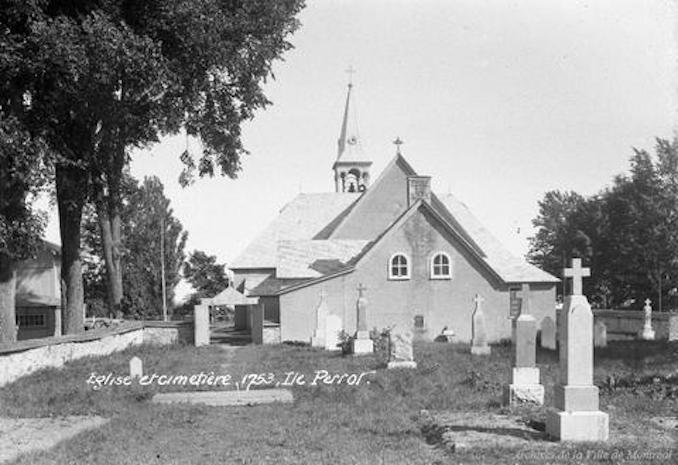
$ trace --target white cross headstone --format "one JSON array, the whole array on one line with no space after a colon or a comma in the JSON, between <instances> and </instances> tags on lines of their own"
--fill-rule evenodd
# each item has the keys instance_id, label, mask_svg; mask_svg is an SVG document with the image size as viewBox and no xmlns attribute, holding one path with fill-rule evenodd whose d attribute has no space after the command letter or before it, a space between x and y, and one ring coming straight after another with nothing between
<instances>
[{"instance_id":1,"label":"white cross headstone","mask_svg":"<svg viewBox=\"0 0 678 465\"><path fill-rule=\"evenodd\" d=\"M311 338L311 347L325 347L325 334L326 322L329 311L325 299L325 294L324 290L321 290L320 295L320 300L315 311L316 323L314 332Z\"/></svg>"},{"instance_id":2,"label":"white cross headstone","mask_svg":"<svg viewBox=\"0 0 678 465\"><path fill-rule=\"evenodd\" d=\"M649 298L644 301L645 304L643 309L644 313L644 324L642 329L639 335L641 339L646 340L655 340L655 332L652 327L652 312L651 301Z\"/></svg>"},{"instance_id":3,"label":"white cross headstone","mask_svg":"<svg viewBox=\"0 0 678 465\"><path fill-rule=\"evenodd\" d=\"M581 267L581 259L573 259L571 268L563 269L563 276L572 278L571 294L566 296L560 320L559 337L560 380L554 388L554 409L547 411L546 424L546 431L549 436L564 441L606 441L609 435L609 416L599 410L599 390L593 383L593 315L589 304L585 296L581 294L583 277L590 275L590 269Z\"/></svg>"},{"instance_id":4,"label":"white cross headstone","mask_svg":"<svg viewBox=\"0 0 678 465\"><path fill-rule=\"evenodd\" d=\"M361 282L357 287L358 293L358 298L356 302L356 323L357 329L355 337L352 341L352 353L356 355L373 353L374 349L373 342L370 338L367 323L367 313L368 301L364 294L367 289Z\"/></svg>"},{"instance_id":5,"label":"white cross headstone","mask_svg":"<svg viewBox=\"0 0 678 465\"><path fill-rule=\"evenodd\" d=\"M514 339L514 353L510 384L506 385L504 389L504 405L515 405L523 403L531 403L543 406L544 398L544 387L540 383L540 374L539 369L536 365L536 320L530 313L530 291L529 284L523 283L521 294L522 302L520 315L513 321Z\"/></svg>"},{"instance_id":6,"label":"white cross headstone","mask_svg":"<svg viewBox=\"0 0 678 465\"><path fill-rule=\"evenodd\" d=\"M482 308L482 303L484 302L484 298L477 293L473 299L475 306L472 316L472 330L471 353L475 355L486 355L491 353L491 349L487 342L487 338L484 314Z\"/></svg>"},{"instance_id":7,"label":"white cross headstone","mask_svg":"<svg viewBox=\"0 0 678 465\"><path fill-rule=\"evenodd\" d=\"M135 356L130 359L129 363L130 377L134 379L135 378L141 378L143 375L143 365L142 361L139 357Z\"/></svg>"}]
</instances>

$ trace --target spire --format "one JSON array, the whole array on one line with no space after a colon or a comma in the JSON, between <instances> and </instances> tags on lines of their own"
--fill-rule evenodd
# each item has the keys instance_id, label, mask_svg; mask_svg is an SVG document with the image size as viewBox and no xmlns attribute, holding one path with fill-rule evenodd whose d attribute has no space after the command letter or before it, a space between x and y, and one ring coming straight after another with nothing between
<instances>
[{"instance_id":1,"label":"spire","mask_svg":"<svg viewBox=\"0 0 678 465\"><path fill-rule=\"evenodd\" d=\"M353 89L352 74L356 71L350 66L346 71L349 75L349 81L340 133L338 140L337 158L333 166L336 192L362 192L368 187L370 175L369 170L372 162L366 159L362 151L355 113L355 108L350 106Z\"/></svg>"},{"instance_id":2,"label":"spire","mask_svg":"<svg viewBox=\"0 0 678 465\"><path fill-rule=\"evenodd\" d=\"M340 134L338 141L337 161L355 161L364 160L357 122L355 105L351 105L351 99L354 85L352 80L352 76L356 71L351 65L346 71L349 75L349 80Z\"/></svg>"}]
</instances>

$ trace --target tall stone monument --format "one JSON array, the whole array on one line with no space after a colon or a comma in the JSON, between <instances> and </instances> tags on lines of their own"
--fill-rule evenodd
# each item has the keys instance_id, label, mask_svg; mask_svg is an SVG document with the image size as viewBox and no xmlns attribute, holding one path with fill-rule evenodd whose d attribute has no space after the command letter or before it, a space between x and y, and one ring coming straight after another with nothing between
<instances>
[{"instance_id":1,"label":"tall stone monument","mask_svg":"<svg viewBox=\"0 0 678 465\"><path fill-rule=\"evenodd\" d=\"M639 333L639 337L644 340L655 340L655 332L652 327L652 312L651 301L649 298L645 300L644 311L644 324L642 329Z\"/></svg>"},{"instance_id":2,"label":"tall stone monument","mask_svg":"<svg viewBox=\"0 0 678 465\"><path fill-rule=\"evenodd\" d=\"M389 335L389 359L387 365L387 369L402 368L416 368L417 366L413 356L413 334L410 330L392 331Z\"/></svg>"},{"instance_id":3,"label":"tall stone monument","mask_svg":"<svg viewBox=\"0 0 678 465\"><path fill-rule=\"evenodd\" d=\"M327 305L325 301L325 294L324 289L321 289L320 294L320 300L315 313L316 320L314 333L311 338L311 347L325 347L325 341L327 322L327 318L329 313Z\"/></svg>"},{"instance_id":4,"label":"tall stone monument","mask_svg":"<svg viewBox=\"0 0 678 465\"><path fill-rule=\"evenodd\" d=\"M373 342L369 336L369 331L367 325L367 310L368 302L364 294L367 289L361 282L357 288L359 296L356 303L357 313L357 329L355 337L352 341L352 353L357 355L364 354L373 353Z\"/></svg>"},{"instance_id":5,"label":"tall stone monument","mask_svg":"<svg viewBox=\"0 0 678 465\"><path fill-rule=\"evenodd\" d=\"M486 355L491 353L491 349L487 341L486 327L484 318L484 314L482 310L482 305L484 298L477 293L473 300L475 304L475 308L472 317L472 332L471 353L474 355Z\"/></svg>"},{"instance_id":6,"label":"tall stone monument","mask_svg":"<svg viewBox=\"0 0 678 465\"><path fill-rule=\"evenodd\" d=\"M535 318L530 313L530 293L529 284L524 283L521 290L522 306L520 315L515 321L515 339L513 359L513 366L509 385L505 386L504 393L504 405L514 405L522 403L532 403L543 406L544 400L544 387L540 383L540 371L536 364L536 341L537 323Z\"/></svg>"},{"instance_id":7,"label":"tall stone monument","mask_svg":"<svg viewBox=\"0 0 678 465\"><path fill-rule=\"evenodd\" d=\"M589 303L582 293L582 278L590 275L590 269L581 267L581 259L572 259L571 267L564 269L563 278L572 278L571 294L565 298L559 329L560 358L560 380L554 388L554 408L547 411L546 424L546 432L550 437L563 441L606 441L609 435L609 415L599 410L599 390L593 383L593 317Z\"/></svg>"}]
</instances>

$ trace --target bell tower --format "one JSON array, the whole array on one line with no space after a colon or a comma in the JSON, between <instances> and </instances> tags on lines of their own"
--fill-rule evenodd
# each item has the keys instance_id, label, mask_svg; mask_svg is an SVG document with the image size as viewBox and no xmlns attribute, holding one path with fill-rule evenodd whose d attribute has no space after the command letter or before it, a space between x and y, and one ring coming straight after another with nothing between
<instances>
[{"instance_id":1,"label":"bell tower","mask_svg":"<svg viewBox=\"0 0 678 465\"><path fill-rule=\"evenodd\" d=\"M368 188L370 180L370 169L372 161L367 160L363 152L358 130L354 107L351 102L353 87L352 78L353 68L349 67L347 71L350 77L348 87L343 118L338 143L337 157L333 167L336 193L355 193L364 191Z\"/></svg>"}]
</instances>

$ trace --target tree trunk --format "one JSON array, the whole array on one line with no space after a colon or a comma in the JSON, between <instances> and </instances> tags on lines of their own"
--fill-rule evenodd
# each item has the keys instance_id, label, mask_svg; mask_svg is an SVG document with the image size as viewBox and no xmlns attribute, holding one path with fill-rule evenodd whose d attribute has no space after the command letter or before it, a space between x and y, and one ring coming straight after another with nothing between
<instances>
[{"instance_id":1,"label":"tree trunk","mask_svg":"<svg viewBox=\"0 0 678 465\"><path fill-rule=\"evenodd\" d=\"M0 255L0 343L11 343L16 341L17 335L15 306L16 286L16 272L15 263L7 257Z\"/></svg>"},{"instance_id":2,"label":"tree trunk","mask_svg":"<svg viewBox=\"0 0 678 465\"><path fill-rule=\"evenodd\" d=\"M107 276L107 298L110 312L117 317L121 309L121 303L123 294L121 262L121 223L119 209L106 208L110 205L102 199L97 201L97 214L101 237L102 250Z\"/></svg>"},{"instance_id":3,"label":"tree trunk","mask_svg":"<svg viewBox=\"0 0 678 465\"><path fill-rule=\"evenodd\" d=\"M84 294L80 253L82 213L86 198L88 181L86 172L72 165L56 165L56 185L62 247L62 279L65 286L66 304L64 309L62 322L65 335L82 332L84 328Z\"/></svg>"}]
</instances>

